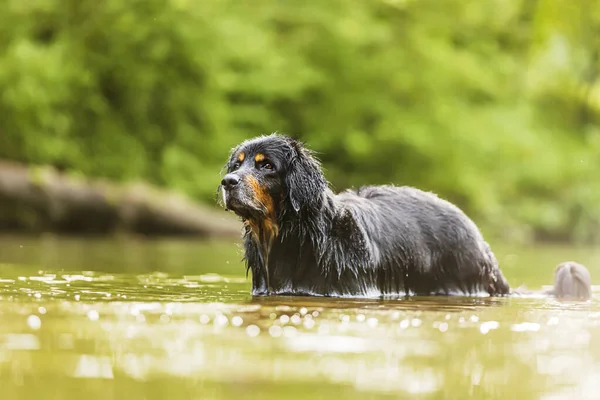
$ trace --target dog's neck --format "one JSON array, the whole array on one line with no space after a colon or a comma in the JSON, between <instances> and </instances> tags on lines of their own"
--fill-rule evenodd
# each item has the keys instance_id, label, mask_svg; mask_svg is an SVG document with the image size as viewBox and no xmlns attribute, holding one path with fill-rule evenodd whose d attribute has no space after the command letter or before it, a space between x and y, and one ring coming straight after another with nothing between
<instances>
[{"instance_id":1,"label":"dog's neck","mask_svg":"<svg viewBox=\"0 0 600 400\"><path fill-rule=\"evenodd\" d=\"M328 237L336 215L336 205L334 193L327 187L319 197L307 204L303 204L297 212L293 211L289 205L282 204L275 219L269 215L258 220L250 219L244 220L246 240L252 242L256 248L258 260L261 265L252 265L260 271L253 271L255 273L261 271L264 275L268 287L271 274L270 263L274 247L288 248L289 243L297 243L304 251L312 253L319 259L327 244L318 242L318 238ZM294 257L293 253L286 256Z\"/></svg>"},{"instance_id":2,"label":"dog's neck","mask_svg":"<svg viewBox=\"0 0 600 400\"><path fill-rule=\"evenodd\" d=\"M289 213L283 212L279 215L278 222L280 229L281 241L285 240L287 235L293 235L298 236L303 241L317 237L316 233L327 233L322 231L330 226L335 217L337 207L334 193L327 187L321 194L309 204L303 204L297 212L293 213ZM289 208L283 207L283 211Z\"/></svg>"},{"instance_id":3,"label":"dog's neck","mask_svg":"<svg viewBox=\"0 0 600 400\"><path fill-rule=\"evenodd\" d=\"M327 189L322 192L317 201L311 202L314 207L305 207L294 213L280 214L277 223L277 234L272 241L266 242L264 236L252 234L249 227L246 232L246 256L247 266L252 269L254 290L258 293L274 293L314 290L314 284L322 284L328 287L319 287L317 291L342 290L335 286L342 274L356 275L359 268L372 262L370 250L365 247L362 232L358 226L352 212L338 200L331 190Z\"/></svg>"}]
</instances>

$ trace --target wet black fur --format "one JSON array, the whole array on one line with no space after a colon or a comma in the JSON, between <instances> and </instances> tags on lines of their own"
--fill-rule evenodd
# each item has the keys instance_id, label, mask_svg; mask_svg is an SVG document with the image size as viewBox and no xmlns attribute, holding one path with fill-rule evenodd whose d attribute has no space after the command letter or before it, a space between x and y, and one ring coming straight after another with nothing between
<instances>
[{"instance_id":1,"label":"wet black fur","mask_svg":"<svg viewBox=\"0 0 600 400\"><path fill-rule=\"evenodd\" d=\"M275 201L279 231L268 254L263 254L264 244L258 243L247 224L244 236L245 259L252 276L252 294L257 295L306 295L368 297L442 294L478 294L501 295L509 293L509 286L498 266L497 260L475 224L457 207L433 194L409 187L369 186L334 194L329 188L319 163L310 151L297 141L286 136L272 134L247 141L234 148L227 166L227 173L244 175L251 174L268 189ZM258 166L254 166L252 156L262 152L275 167L274 171L264 177ZM261 211L238 204L231 208L245 220L262 218ZM243 151L246 155L247 164L243 167L236 163L236 156ZM268 259L268 276L264 261Z\"/></svg>"}]
</instances>

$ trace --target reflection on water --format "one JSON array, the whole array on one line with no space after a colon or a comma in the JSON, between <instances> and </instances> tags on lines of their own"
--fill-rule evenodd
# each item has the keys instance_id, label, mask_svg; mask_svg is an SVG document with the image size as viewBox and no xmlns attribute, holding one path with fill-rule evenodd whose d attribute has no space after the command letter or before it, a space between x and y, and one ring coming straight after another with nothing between
<instances>
[{"instance_id":1,"label":"reflection on water","mask_svg":"<svg viewBox=\"0 0 600 400\"><path fill-rule=\"evenodd\" d=\"M84 260L83 256L64 255L59 241L51 262L32 249L27 263L0 251L0 314L0 385L3 399L32 398L54 399L85 398L112 399L130 398L267 399L334 398L363 399L367 398L453 399L472 398L565 399L597 399L600 388L600 287L594 287L595 298L589 303L564 303L544 298L415 298L391 301L305 298L252 298L236 249L222 250L215 244L136 243L134 249L149 254L128 257L143 260L115 272L123 254L111 249L111 243L93 244L112 267L103 269L92 256L78 269L51 264L59 260ZM142 265L160 254L166 273L143 269ZM173 245L183 250L172 263L164 252ZM0 243L0 250L16 245L17 240ZM65 249L73 249L76 242L68 242Z\"/></svg>"}]
</instances>

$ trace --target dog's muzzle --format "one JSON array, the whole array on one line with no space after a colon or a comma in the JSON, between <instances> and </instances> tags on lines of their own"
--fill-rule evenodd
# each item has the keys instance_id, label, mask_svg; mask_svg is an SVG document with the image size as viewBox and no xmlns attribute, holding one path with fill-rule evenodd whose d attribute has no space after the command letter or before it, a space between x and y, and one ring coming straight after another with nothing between
<instances>
[{"instance_id":1,"label":"dog's muzzle","mask_svg":"<svg viewBox=\"0 0 600 400\"><path fill-rule=\"evenodd\" d=\"M226 211L231 211L245 218L248 218L254 210L252 196L248 193L248 189L239 175L233 173L229 173L221 180L221 189L223 201Z\"/></svg>"},{"instance_id":2,"label":"dog's muzzle","mask_svg":"<svg viewBox=\"0 0 600 400\"><path fill-rule=\"evenodd\" d=\"M229 173L222 179L221 184L221 190L222 200L226 211L232 210L235 211L235 205L231 204L233 199L235 201L235 195L232 195L232 190L236 188L239 184L241 179L237 174Z\"/></svg>"},{"instance_id":3,"label":"dog's muzzle","mask_svg":"<svg viewBox=\"0 0 600 400\"><path fill-rule=\"evenodd\" d=\"M229 173L222 179L221 184L224 190L228 191L235 187L239 184L241 180L239 176L233 173Z\"/></svg>"}]
</instances>

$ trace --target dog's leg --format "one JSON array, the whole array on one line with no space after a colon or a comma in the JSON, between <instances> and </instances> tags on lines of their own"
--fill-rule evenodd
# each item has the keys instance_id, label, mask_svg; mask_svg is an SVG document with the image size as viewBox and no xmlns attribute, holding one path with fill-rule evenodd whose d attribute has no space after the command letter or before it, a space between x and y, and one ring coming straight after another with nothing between
<instances>
[{"instance_id":1,"label":"dog's leg","mask_svg":"<svg viewBox=\"0 0 600 400\"><path fill-rule=\"evenodd\" d=\"M270 293L270 282L269 259L269 254L273 243L273 239L264 229L260 228L259 236L261 240L259 240L259 245L260 249L259 253L264 267L265 278L266 288L266 294L269 295Z\"/></svg>"},{"instance_id":2,"label":"dog's leg","mask_svg":"<svg viewBox=\"0 0 600 400\"><path fill-rule=\"evenodd\" d=\"M265 250L264 246L260 245L260 251L258 252L260 259L260 260L263 265L265 276L266 294L269 295L270 289L270 280L268 264L268 254L265 258Z\"/></svg>"}]
</instances>

